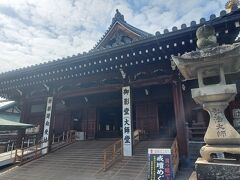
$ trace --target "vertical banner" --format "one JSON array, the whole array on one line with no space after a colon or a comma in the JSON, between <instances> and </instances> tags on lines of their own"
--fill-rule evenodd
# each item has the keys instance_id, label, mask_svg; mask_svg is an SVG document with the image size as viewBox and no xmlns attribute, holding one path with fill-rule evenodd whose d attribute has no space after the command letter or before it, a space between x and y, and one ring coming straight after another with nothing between
<instances>
[{"instance_id":1,"label":"vertical banner","mask_svg":"<svg viewBox=\"0 0 240 180\"><path fill-rule=\"evenodd\" d=\"M122 87L122 116L123 134L123 155L126 156L132 156L132 119L131 99L131 95L130 86L125 86L127 87Z\"/></svg>"},{"instance_id":2,"label":"vertical banner","mask_svg":"<svg viewBox=\"0 0 240 180\"><path fill-rule=\"evenodd\" d=\"M171 149L157 149L153 148L149 149L148 150L148 180L172 180L174 179L173 164L171 156Z\"/></svg>"},{"instance_id":3,"label":"vertical banner","mask_svg":"<svg viewBox=\"0 0 240 180\"><path fill-rule=\"evenodd\" d=\"M50 127L51 115L52 111L53 97L48 97L47 102L46 111L44 124L43 139L41 139L45 142L42 144L42 148L46 147L48 146L49 134ZM42 153L45 154L48 152L48 148L44 149L43 148Z\"/></svg>"}]
</instances>

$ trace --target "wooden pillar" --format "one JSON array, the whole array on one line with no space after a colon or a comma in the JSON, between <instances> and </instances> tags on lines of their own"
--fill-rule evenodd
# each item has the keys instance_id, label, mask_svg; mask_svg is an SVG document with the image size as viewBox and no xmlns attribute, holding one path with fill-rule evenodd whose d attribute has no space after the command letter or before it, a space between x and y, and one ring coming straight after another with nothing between
<instances>
[{"instance_id":1,"label":"wooden pillar","mask_svg":"<svg viewBox=\"0 0 240 180\"><path fill-rule=\"evenodd\" d=\"M82 114L82 120L81 127L82 125L82 130L85 134L85 138L87 139L88 133L88 129L87 125L88 127L87 118L87 109L86 108L82 108L81 110Z\"/></svg>"},{"instance_id":2,"label":"wooden pillar","mask_svg":"<svg viewBox=\"0 0 240 180\"><path fill-rule=\"evenodd\" d=\"M21 103L20 107L21 106L20 122L23 123L28 123L29 113L29 105L27 101L26 100L22 100ZM21 129L23 130L18 130L17 140L16 145L17 147L21 147L23 137L25 136L25 129Z\"/></svg>"},{"instance_id":3,"label":"wooden pillar","mask_svg":"<svg viewBox=\"0 0 240 180\"><path fill-rule=\"evenodd\" d=\"M29 113L30 109L29 108L29 103L25 100L23 101L22 102L21 107L20 122L23 123L28 123Z\"/></svg>"},{"instance_id":4,"label":"wooden pillar","mask_svg":"<svg viewBox=\"0 0 240 180\"><path fill-rule=\"evenodd\" d=\"M179 149L180 158L187 160L188 156L188 140L186 124L185 119L184 105L183 100L181 84L180 82L176 82L172 84L173 98L174 108L175 114L176 128L177 134L177 138Z\"/></svg>"},{"instance_id":5,"label":"wooden pillar","mask_svg":"<svg viewBox=\"0 0 240 180\"><path fill-rule=\"evenodd\" d=\"M96 133L96 127L97 129L96 124L97 119L96 114L96 108L92 107L91 108L87 108L87 113L86 111L87 115L87 138L90 139L95 139Z\"/></svg>"}]
</instances>

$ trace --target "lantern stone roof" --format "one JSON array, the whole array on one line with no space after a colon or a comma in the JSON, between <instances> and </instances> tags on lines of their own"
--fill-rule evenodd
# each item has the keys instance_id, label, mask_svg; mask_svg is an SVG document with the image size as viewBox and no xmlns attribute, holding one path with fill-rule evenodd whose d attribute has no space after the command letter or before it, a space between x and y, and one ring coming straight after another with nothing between
<instances>
[{"instance_id":1,"label":"lantern stone roof","mask_svg":"<svg viewBox=\"0 0 240 180\"><path fill-rule=\"evenodd\" d=\"M115 15L112 19L112 22L108 29L100 40L95 46L92 50L109 48L130 43L153 36L153 35L137 28L127 23L124 18L124 15L121 14L117 8L116 11Z\"/></svg>"}]
</instances>

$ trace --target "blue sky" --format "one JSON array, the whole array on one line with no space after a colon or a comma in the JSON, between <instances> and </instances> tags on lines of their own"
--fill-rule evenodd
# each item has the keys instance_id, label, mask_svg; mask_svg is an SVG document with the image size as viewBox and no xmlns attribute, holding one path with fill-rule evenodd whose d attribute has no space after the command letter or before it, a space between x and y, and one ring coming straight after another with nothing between
<instances>
[{"instance_id":1,"label":"blue sky","mask_svg":"<svg viewBox=\"0 0 240 180\"><path fill-rule=\"evenodd\" d=\"M188 26L193 19L198 22L201 17L208 19L211 14L215 14L219 16L220 11L224 9L224 5L228 0L137 0L0 0L0 68L0 73L14 69L64 57L90 50L101 37L110 24L117 8L125 16L125 20L130 24L136 27L153 34L157 31L163 32L163 29L170 29L174 26L180 27L185 22Z\"/></svg>"}]
</instances>

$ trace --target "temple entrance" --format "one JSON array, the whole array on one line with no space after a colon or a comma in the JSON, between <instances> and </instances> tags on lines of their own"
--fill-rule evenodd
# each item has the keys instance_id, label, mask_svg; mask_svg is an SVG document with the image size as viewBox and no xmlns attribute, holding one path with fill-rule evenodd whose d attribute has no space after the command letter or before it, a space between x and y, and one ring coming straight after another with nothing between
<instances>
[{"instance_id":1,"label":"temple entrance","mask_svg":"<svg viewBox=\"0 0 240 180\"><path fill-rule=\"evenodd\" d=\"M174 107L172 102L166 102L162 103L159 103L158 106L158 110L159 128L159 133L160 137L162 137L171 138L176 136L176 126L174 112Z\"/></svg>"},{"instance_id":2,"label":"temple entrance","mask_svg":"<svg viewBox=\"0 0 240 180\"><path fill-rule=\"evenodd\" d=\"M122 136L122 111L121 107L107 107L103 108L99 108L98 111L98 126L97 137L100 138L117 138Z\"/></svg>"},{"instance_id":3,"label":"temple entrance","mask_svg":"<svg viewBox=\"0 0 240 180\"><path fill-rule=\"evenodd\" d=\"M83 131L82 126L82 116L80 111L74 111L71 113L71 117L72 123L71 121L72 127L71 129L74 130L79 131Z\"/></svg>"}]
</instances>

